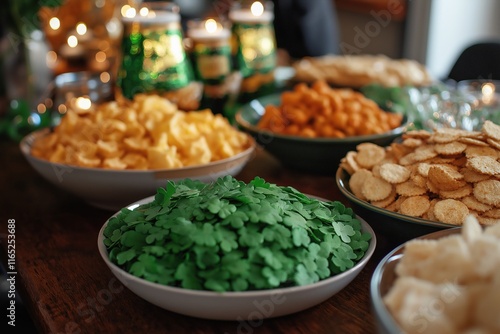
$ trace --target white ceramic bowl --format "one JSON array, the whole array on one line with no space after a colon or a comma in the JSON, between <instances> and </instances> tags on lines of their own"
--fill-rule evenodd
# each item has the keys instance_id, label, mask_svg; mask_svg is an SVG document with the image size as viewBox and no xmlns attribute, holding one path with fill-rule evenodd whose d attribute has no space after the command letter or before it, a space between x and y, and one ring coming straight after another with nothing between
<instances>
[{"instance_id":1,"label":"white ceramic bowl","mask_svg":"<svg viewBox=\"0 0 500 334\"><path fill-rule=\"evenodd\" d=\"M395 271L396 267L403 255L405 244L402 244L385 256L378 264L372 276L370 287L371 302L375 317L378 333L383 334L396 334L403 333L403 331L394 318L389 310L384 303L383 298L389 291L395 282L397 278ZM456 227L427 234L420 237L417 239L439 239L454 234L461 233L461 227Z\"/></svg>"},{"instance_id":2,"label":"white ceramic bowl","mask_svg":"<svg viewBox=\"0 0 500 334\"><path fill-rule=\"evenodd\" d=\"M107 251L105 246L103 232L107 222L102 227L98 236L98 249L104 261L113 273L127 288L140 297L151 303L167 310L186 315L201 318L217 320L252 320L276 317L298 312L319 304L331 297L348 285L361 271L372 256L376 246L376 237L374 232L368 224L362 218L358 217L362 224L362 230L371 234L372 238L369 247L364 255L354 267L344 272L310 285L264 290L237 292L220 292L192 290L168 286L150 282L130 274L118 267L109 260ZM154 199L152 196L127 207L131 210L141 204L150 202Z\"/></svg>"},{"instance_id":3,"label":"white ceramic bowl","mask_svg":"<svg viewBox=\"0 0 500 334\"><path fill-rule=\"evenodd\" d=\"M255 144L253 140L251 146L246 150L232 157L202 165L174 169L152 170L111 170L99 168L88 168L50 162L31 155L31 147L37 138L46 134L49 129L43 129L27 135L20 143L20 148L24 156L35 170L47 180L56 186L77 196L94 206L105 209L115 211L140 199L155 194L157 189L165 186L168 180L174 181L187 178L195 179L205 182L211 182L223 175L237 175L253 155Z\"/></svg>"}]
</instances>

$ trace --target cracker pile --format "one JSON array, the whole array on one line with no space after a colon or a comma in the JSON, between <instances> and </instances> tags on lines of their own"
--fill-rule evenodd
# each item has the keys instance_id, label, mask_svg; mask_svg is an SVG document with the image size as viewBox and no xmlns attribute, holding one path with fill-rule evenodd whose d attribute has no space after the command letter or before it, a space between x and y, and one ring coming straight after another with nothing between
<instances>
[{"instance_id":1,"label":"cracker pile","mask_svg":"<svg viewBox=\"0 0 500 334\"><path fill-rule=\"evenodd\" d=\"M306 57L293 64L296 73L295 80L306 82L311 82L315 80L324 80L331 84L356 88L375 83L388 87L395 87L407 85L418 86L425 86L431 84L433 80L425 66L413 60L407 59L392 59L383 55L329 55L318 57Z\"/></svg>"},{"instance_id":2,"label":"cracker pile","mask_svg":"<svg viewBox=\"0 0 500 334\"><path fill-rule=\"evenodd\" d=\"M356 151L350 151L341 161L340 166L350 174L349 185L353 194L357 197L379 207L406 215L427 219L453 225L461 225L467 215L473 214L482 225L490 225L500 222L500 126L490 121L485 121L480 132L445 128L430 132L423 130L408 131L403 135L401 143L394 143L385 148L372 143L363 143L357 146Z\"/></svg>"},{"instance_id":3,"label":"cracker pile","mask_svg":"<svg viewBox=\"0 0 500 334\"><path fill-rule=\"evenodd\" d=\"M500 324L498 313L498 305L500 293L500 224L481 228L474 216L468 215L460 232L437 239L415 239L406 243L401 258L395 268L396 278L391 288L383 298L384 303L403 331L408 334L445 333L500 333Z\"/></svg>"}]
</instances>

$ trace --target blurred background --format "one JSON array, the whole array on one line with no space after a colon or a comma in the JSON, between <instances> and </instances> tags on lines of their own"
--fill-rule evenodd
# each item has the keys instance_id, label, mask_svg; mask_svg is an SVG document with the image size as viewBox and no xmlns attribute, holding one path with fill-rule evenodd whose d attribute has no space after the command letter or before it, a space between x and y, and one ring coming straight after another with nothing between
<instances>
[{"instance_id":1,"label":"blurred background","mask_svg":"<svg viewBox=\"0 0 500 334\"><path fill-rule=\"evenodd\" d=\"M36 0L7 0L7 10L2 11L0 26L1 75L0 90L1 102L0 113L5 114L9 99L30 95L34 99L41 96L54 75L82 69L101 70L114 64L121 31L118 11L128 1L120 0ZM497 18L500 8L500 2L493 0L421 0L417 1L397 0L332 0L333 36L338 36L338 52L342 54L382 54L394 58L414 59L425 65L433 76L440 79L446 78L461 52L468 46L478 42L500 40L500 22ZM180 7L183 20L200 17L210 12L221 12L228 8L230 0L174 0ZM81 28L86 30L83 45L86 49L86 59L82 59L75 50L67 54L67 29L74 29L76 21L85 23ZM283 7L294 1L275 1ZM28 75L27 68L29 73L36 73L36 80ZM48 20L54 16L59 18L59 22ZM66 61L61 61L61 54L66 57ZM29 81L30 85L20 84Z\"/></svg>"}]
</instances>

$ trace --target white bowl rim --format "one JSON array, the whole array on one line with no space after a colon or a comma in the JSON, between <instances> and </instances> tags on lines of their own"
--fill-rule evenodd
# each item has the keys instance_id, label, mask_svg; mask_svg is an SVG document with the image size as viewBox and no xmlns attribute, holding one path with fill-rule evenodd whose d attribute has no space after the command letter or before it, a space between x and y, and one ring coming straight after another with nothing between
<instances>
[{"instance_id":1,"label":"white bowl rim","mask_svg":"<svg viewBox=\"0 0 500 334\"><path fill-rule=\"evenodd\" d=\"M452 228L441 230L429 233L416 238L411 239L401 244L388 253L377 265L372 275L370 282L370 298L376 314L378 314L378 319L383 327L384 330L388 332L388 334L395 334L400 333L399 326L383 301L383 297L380 290L380 285L386 265L393 261L399 261L403 255L401 252L409 241L420 239L438 238L442 236L445 236L456 233L462 229L462 227L456 226Z\"/></svg>"},{"instance_id":2,"label":"white bowl rim","mask_svg":"<svg viewBox=\"0 0 500 334\"><path fill-rule=\"evenodd\" d=\"M342 138L331 138L325 137L311 138L292 135L285 135L266 130L260 129L253 125L243 118L242 113L243 109L249 105L254 101L257 101L262 98L268 98L279 97L282 93L274 93L253 100L239 108L235 115L235 122L245 129L256 134L261 134L267 136L284 140L311 143L337 143L342 144L348 142L362 142L380 139L387 137L396 136L396 137L404 133L411 125L406 116L403 115L403 120L407 120L399 126L387 132L381 134L377 134L357 136L353 136Z\"/></svg>"},{"instance_id":3,"label":"white bowl rim","mask_svg":"<svg viewBox=\"0 0 500 334\"><path fill-rule=\"evenodd\" d=\"M103 242L104 240L103 232L108 223L109 219L118 215L121 211L118 211L109 218L100 229L97 242L100 255L108 266L128 279L152 287L168 292L175 293L186 294L200 297L215 298L223 296L226 298L235 298L246 297L250 298L261 297L278 294L290 293L315 289L329 284L334 281L339 280L349 275L354 271L362 269L371 258L375 250L377 242L376 234L369 224L362 218L356 215L356 217L361 223L363 230L367 232L372 236L369 246L364 255L353 267L343 272L308 285L296 286L281 288L259 290L235 291L218 292L205 290L195 290L176 287L151 282L133 275L120 268L109 260L107 251ZM155 196L151 196L133 203L125 208L134 208L141 204L150 202Z\"/></svg>"},{"instance_id":4,"label":"white bowl rim","mask_svg":"<svg viewBox=\"0 0 500 334\"><path fill-rule=\"evenodd\" d=\"M57 163L36 157L31 154L31 148L34 140L40 137L48 134L51 130L49 128L45 128L34 131L22 138L19 144L21 152L26 156L40 163L52 165L57 167L66 168L88 172L116 173L131 174L139 174L143 173L147 174L152 173L156 173L193 172L208 168L224 165L250 155L256 150L256 142L251 136L247 135L250 144L248 148L230 157L214 161L208 163L177 168L163 169L151 169L143 170L125 169L125 170L101 168L84 167L75 165Z\"/></svg>"}]
</instances>

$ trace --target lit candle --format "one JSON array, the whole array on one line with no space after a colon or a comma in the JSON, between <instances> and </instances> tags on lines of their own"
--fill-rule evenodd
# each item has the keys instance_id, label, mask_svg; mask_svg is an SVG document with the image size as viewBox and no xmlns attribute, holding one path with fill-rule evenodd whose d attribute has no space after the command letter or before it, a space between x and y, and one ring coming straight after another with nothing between
<instances>
[{"instance_id":1,"label":"lit candle","mask_svg":"<svg viewBox=\"0 0 500 334\"><path fill-rule=\"evenodd\" d=\"M187 32L187 36L191 38L194 42L215 40L216 41L228 40L230 37L230 33L229 29L225 28L218 22L213 19L208 19L205 21L203 21L198 24L194 24L190 25Z\"/></svg>"},{"instance_id":2,"label":"lit candle","mask_svg":"<svg viewBox=\"0 0 500 334\"><path fill-rule=\"evenodd\" d=\"M232 9L229 13L229 17L231 21L235 22L244 23L255 23L270 22L274 19L274 15L272 11L265 9L264 5L261 2L257 1L252 4L250 8L236 8Z\"/></svg>"},{"instance_id":3,"label":"lit candle","mask_svg":"<svg viewBox=\"0 0 500 334\"><path fill-rule=\"evenodd\" d=\"M158 2L143 3L139 9L126 5L121 8L123 26L122 57L117 76L116 94L119 98L124 97L131 100L135 94L141 92L149 93L154 92L160 93L182 89L190 85L193 76L192 69L182 43L183 37L180 21L179 7L172 3Z\"/></svg>"},{"instance_id":4,"label":"lit candle","mask_svg":"<svg viewBox=\"0 0 500 334\"><path fill-rule=\"evenodd\" d=\"M230 43L231 31L225 25L211 18L206 20L192 20L188 22L187 36L192 40L192 51L195 68L197 75L205 85L205 96L216 97L224 96L227 92L225 85L226 78L231 73L231 52Z\"/></svg>"},{"instance_id":5,"label":"lit candle","mask_svg":"<svg viewBox=\"0 0 500 334\"><path fill-rule=\"evenodd\" d=\"M122 19L123 23L139 23L144 25L155 24L171 23L180 22L180 16L179 12L157 9L153 10L146 7L141 8L138 13L136 9L127 5L122 8Z\"/></svg>"},{"instance_id":6,"label":"lit candle","mask_svg":"<svg viewBox=\"0 0 500 334\"><path fill-rule=\"evenodd\" d=\"M67 43L62 45L59 50L60 56L61 54L64 58L69 59L81 58L85 57L85 50L78 42L77 36L71 35L67 38Z\"/></svg>"},{"instance_id":7,"label":"lit candle","mask_svg":"<svg viewBox=\"0 0 500 334\"><path fill-rule=\"evenodd\" d=\"M483 104L486 105L491 105L495 103L497 99L497 94L495 94L495 92L496 88L494 84L490 82L486 83L484 83L481 87L481 99Z\"/></svg>"},{"instance_id":8,"label":"lit candle","mask_svg":"<svg viewBox=\"0 0 500 334\"><path fill-rule=\"evenodd\" d=\"M272 22L274 18L273 9L273 3L268 1L264 2L255 1L251 5L246 3L235 3L232 7L229 13L229 17L233 24L232 31L234 38L233 59L235 59L235 66L241 74L242 78L240 92L240 99L243 101L257 96L263 93L274 85L274 69L276 66L276 45L274 27Z\"/></svg>"}]
</instances>

